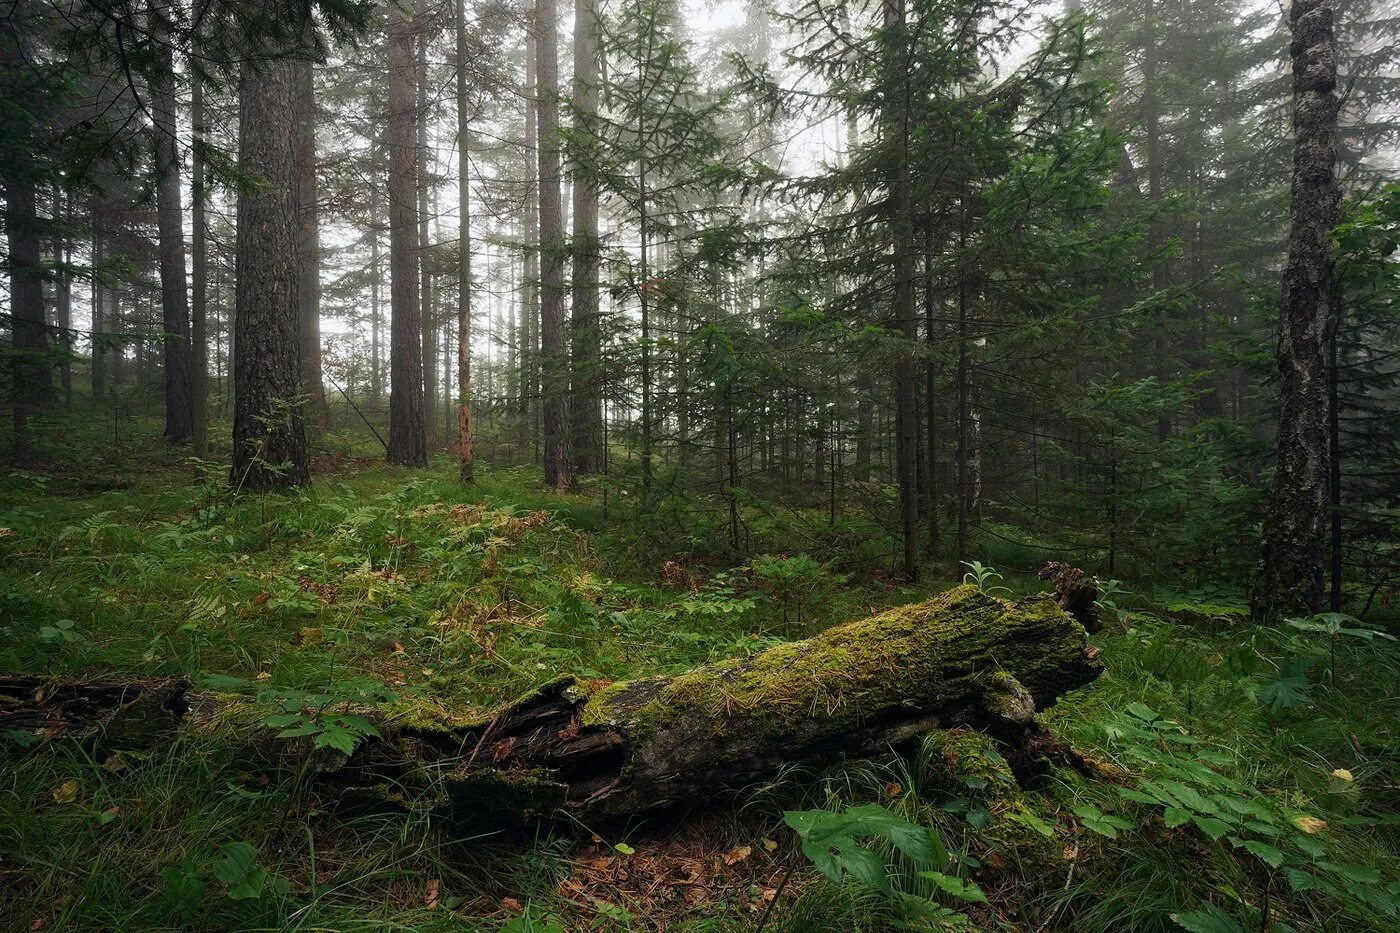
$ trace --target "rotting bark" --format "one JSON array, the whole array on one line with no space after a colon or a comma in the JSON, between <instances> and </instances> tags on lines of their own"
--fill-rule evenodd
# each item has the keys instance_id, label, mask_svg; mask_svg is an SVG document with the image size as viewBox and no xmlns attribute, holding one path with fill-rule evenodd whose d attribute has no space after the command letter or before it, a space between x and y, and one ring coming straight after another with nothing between
<instances>
[{"instance_id":1,"label":"rotting bark","mask_svg":"<svg viewBox=\"0 0 1400 933\"><path fill-rule=\"evenodd\" d=\"M586 822L652 812L709 800L769 779L791 765L819 767L842 760L882 754L936 729L975 727L999 741L1018 776L1033 776L1049 759L1073 764L1073 755L1037 725L1033 714L1096 678L1102 670L1080 624L1044 595L1011 604L964 585L931 600L840 625L807 640L781 645L749 658L721 662L678 674L596 686L562 676L484 718L408 715L381 719L382 738L365 743L351 757L318 755L312 762L324 784L349 799L435 807L465 822L505 822L563 812ZM24 690L39 688L41 681L12 678L0 682L0 727L71 725L72 713L95 713L121 724L122 735L148 736L192 706L207 710L209 703L183 693L182 683L46 687L37 702L22 703Z\"/></svg>"}]
</instances>

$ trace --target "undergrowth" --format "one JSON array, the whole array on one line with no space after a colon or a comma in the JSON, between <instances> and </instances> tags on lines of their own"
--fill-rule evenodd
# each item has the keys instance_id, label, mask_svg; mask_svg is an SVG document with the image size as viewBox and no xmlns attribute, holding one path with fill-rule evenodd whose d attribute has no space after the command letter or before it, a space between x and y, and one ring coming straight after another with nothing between
<instances>
[{"instance_id":1,"label":"undergrowth","mask_svg":"<svg viewBox=\"0 0 1400 933\"><path fill-rule=\"evenodd\" d=\"M66 737L11 732L0 751L0 916L13 929L728 930L859 930L959 925L1030 930L1344 930L1393 928L1400 885L1396 854L1400 652L1385 640L1328 636L1325 625L1249 627L1228 593L1118 591L1104 597L1103 678L1042 717L1096 766L1093 780L1062 770L1041 790L1019 789L994 747L976 733L935 733L914 757L850 764L819 775L790 773L684 825L542 830L522 838L468 832L425 811L371 815L335 813L303 771L280 767L233 730L197 730L158 750L102 753ZM479 470L479 483L464 492L445 459L418 473L381 466L349 442L347 455L323 465L311 491L267 497L229 494L217 467L126 447L108 464L60 460L0 479L0 668L76 679L190 677L208 689L243 695L252 714L296 741L351 748L375 728L356 712L370 705L391 718L482 711L566 671L600 681L671 671L753 651L942 588L896 588L829 549L780 550L784 529L755 510L750 524L768 535L751 563L712 553L638 551L634 507L590 492L562 498L539 490L533 470ZM822 876L806 859L783 813L871 814L870 803L934 833L949 857L936 874L979 889L986 902L960 894L873 830L851 836L885 865L884 887ZM922 918L909 914L910 896L939 908ZM1037 581L1007 574L1013 591L1037 590Z\"/></svg>"}]
</instances>

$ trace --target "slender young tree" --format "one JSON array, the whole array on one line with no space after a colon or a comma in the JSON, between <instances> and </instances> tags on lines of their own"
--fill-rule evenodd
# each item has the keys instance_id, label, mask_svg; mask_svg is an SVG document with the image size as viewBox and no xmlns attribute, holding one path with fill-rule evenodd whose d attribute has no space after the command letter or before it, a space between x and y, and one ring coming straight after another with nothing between
<instances>
[{"instance_id":1,"label":"slender young tree","mask_svg":"<svg viewBox=\"0 0 1400 933\"><path fill-rule=\"evenodd\" d=\"M391 324L389 437L386 456L389 462L423 467L427 462L423 385L422 326L418 276L417 157L415 150L415 99L414 20L399 1L390 5L388 28L388 176Z\"/></svg>"},{"instance_id":2,"label":"slender young tree","mask_svg":"<svg viewBox=\"0 0 1400 933\"><path fill-rule=\"evenodd\" d=\"M299 291L296 126L287 116L295 111L297 63L287 56L246 62L239 85L239 169L259 180L258 186L240 194L237 216L236 283L234 338L234 386L233 463L230 480L236 488L258 490L307 484L310 479L302 406L298 321Z\"/></svg>"},{"instance_id":3,"label":"slender young tree","mask_svg":"<svg viewBox=\"0 0 1400 933\"><path fill-rule=\"evenodd\" d=\"M1263 567L1252 604L1256 617L1265 618L1278 613L1309 614L1321 611L1325 600L1324 574L1328 527L1329 450L1328 427L1329 344L1335 322L1331 296L1332 234L1338 218L1339 186L1336 177L1337 74L1333 0L1294 0L1290 11L1294 142L1289 251L1283 281L1277 361L1280 373L1276 471L1265 528Z\"/></svg>"},{"instance_id":4,"label":"slender young tree","mask_svg":"<svg viewBox=\"0 0 1400 933\"><path fill-rule=\"evenodd\" d=\"M167 39L171 31L166 12L153 11L152 21L161 60L155 74L151 98L154 121L152 132L155 171L162 311L165 390L165 439L173 443L188 442L193 436L194 406L190 312L187 288L178 131L173 54Z\"/></svg>"},{"instance_id":5,"label":"slender young tree","mask_svg":"<svg viewBox=\"0 0 1400 933\"><path fill-rule=\"evenodd\" d=\"M208 458L208 237L206 211L207 198L204 148L206 143L205 83L196 72L191 74L191 118L193 135L191 185L192 221L191 260L192 317L191 328L193 411L193 445L195 457Z\"/></svg>"},{"instance_id":6,"label":"slender young tree","mask_svg":"<svg viewBox=\"0 0 1400 933\"><path fill-rule=\"evenodd\" d=\"M470 188L469 180L470 158L470 137L467 66L468 54L467 9L466 0L457 0L455 25L458 169L458 202L459 224L458 253L457 366L457 438L460 481L468 484L474 481L475 460L473 415L471 405L472 287Z\"/></svg>"}]
</instances>

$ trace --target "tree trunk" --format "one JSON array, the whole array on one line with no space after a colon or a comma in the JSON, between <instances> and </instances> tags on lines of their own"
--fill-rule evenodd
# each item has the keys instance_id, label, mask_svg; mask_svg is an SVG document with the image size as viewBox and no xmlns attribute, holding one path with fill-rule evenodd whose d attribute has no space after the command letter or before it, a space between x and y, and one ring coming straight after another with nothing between
<instances>
[{"instance_id":1,"label":"tree trunk","mask_svg":"<svg viewBox=\"0 0 1400 933\"><path fill-rule=\"evenodd\" d=\"M1284 278L1277 360L1281 376L1276 472L1265 528L1263 567L1252 607L1257 618L1281 614L1313 614L1323 609L1329 480L1328 407L1328 344L1334 323L1330 284L1333 259L1330 239L1338 217L1339 189L1335 175L1336 155L1334 140L1338 111L1332 0L1294 0L1290 15L1292 33L1294 154L1289 253Z\"/></svg>"},{"instance_id":2,"label":"tree trunk","mask_svg":"<svg viewBox=\"0 0 1400 933\"><path fill-rule=\"evenodd\" d=\"M467 15L466 0L458 0L456 11L456 66L459 220L457 347L457 439L459 459L459 478L464 484L474 481L474 430L471 403L471 340L472 288L470 190L469 182L470 146L467 88Z\"/></svg>"},{"instance_id":3,"label":"tree trunk","mask_svg":"<svg viewBox=\"0 0 1400 933\"><path fill-rule=\"evenodd\" d=\"M239 197L237 218L236 287L233 362L235 391L231 484L238 488L259 490L307 484L310 479L302 407L293 402L302 390L298 333L297 189L296 128L289 117L295 104L297 63L286 57L244 64L240 85L240 170L261 179L262 186Z\"/></svg>"},{"instance_id":4,"label":"tree trunk","mask_svg":"<svg viewBox=\"0 0 1400 933\"><path fill-rule=\"evenodd\" d=\"M157 187L156 191L162 309L165 394L165 439L173 443L188 442L193 437L194 405L190 316L187 288L180 166L178 148L175 83L172 54L168 45L162 45L159 40L170 32L163 14L153 14L152 21L161 60L152 83L151 103L154 122L152 129Z\"/></svg>"},{"instance_id":5,"label":"tree trunk","mask_svg":"<svg viewBox=\"0 0 1400 933\"><path fill-rule=\"evenodd\" d=\"M387 461L412 466L426 466L427 458L423 392L422 325L416 261L418 250L417 198L417 159L415 151L414 25L401 3L390 4L388 32L388 140L389 156L388 179L391 303L390 417Z\"/></svg>"},{"instance_id":6,"label":"tree trunk","mask_svg":"<svg viewBox=\"0 0 1400 933\"><path fill-rule=\"evenodd\" d=\"M429 110L427 91L427 73L428 17L425 0L418 0L415 18L415 71L416 105L414 113L418 178L417 199L418 234L416 251L419 275L419 297L421 304L421 327L425 434L436 439L437 424L438 386L436 378L438 367L437 331L431 261L430 215L436 212L430 210L431 189L435 187L430 177L428 126Z\"/></svg>"},{"instance_id":7,"label":"tree trunk","mask_svg":"<svg viewBox=\"0 0 1400 933\"><path fill-rule=\"evenodd\" d=\"M599 195L596 180L589 171L575 169L573 181L572 302L571 313L572 347L571 425L575 468L580 474L599 473L602 467L601 322L599 311L599 266L601 249L598 211ZM575 0L573 45L574 59L574 105L579 116L574 130L581 135L595 132L592 122L597 115L599 70L597 44L598 18L595 0Z\"/></svg>"},{"instance_id":8,"label":"tree trunk","mask_svg":"<svg viewBox=\"0 0 1400 933\"><path fill-rule=\"evenodd\" d=\"M539 217L541 280L540 304L542 377L542 411L544 446L544 482L552 488L567 489L573 486L572 444L569 430L568 351L565 333L565 293L563 269L566 246L562 214L560 160L557 0L539 0L536 10L537 100L539 143Z\"/></svg>"},{"instance_id":9,"label":"tree trunk","mask_svg":"<svg viewBox=\"0 0 1400 933\"><path fill-rule=\"evenodd\" d=\"M29 414L44 403L51 385L51 374L48 360L49 346L41 272L41 249L35 192L32 182L17 174L6 182L6 229L9 253L11 327L16 354L11 364L14 384L13 411L16 459L25 459L32 453Z\"/></svg>"},{"instance_id":10,"label":"tree trunk","mask_svg":"<svg viewBox=\"0 0 1400 933\"><path fill-rule=\"evenodd\" d=\"M63 356L59 363L60 381L65 407L72 407L72 377L71 354L73 340L72 319L72 276L70 272L72 261L72 239L70 232L72 195L65 196L61 188L56 185L53 190L54 217L60 227L53 241L54 260L57 267L55 281L55 310L54 321L57 332L56 338L63 352Z\"/></svg>"},{"instance_id":11,"label":"tree trunk","mask_svg":"<svg viewBox=\"0 0 1400 933\"><path fill-rule=\"evenodd\" d=\"M928 601L834 627L808 640L783 644L746 659L723 661L676 675L602 685L563 676L485 717L465 718L448 715L407 725L379 724L382 738L369 741L349 756L320 754L312 760L322 779L352 798L440 807L464 822L499 822L563 813L583 823L707 802L771 779L791 766L821 767L845 759L885 754L935 729L972 727L998 738L1018 776L1034 776L1057 746L1033 718L1065 693L1091 683L1102 670L1080 624L1046 596L1011 604L964 585ZM218 709L213 699L183 694L181 681L146 685L48 685L36 678L0 677L0 727L72 729L99 720L106 745L147 743L194 710Z\"/></svg>"},{"instance_id":12,"label":"tree trunk","mask_svg":"<svg viewBox=\"0 0 1400 933\"><path fill-rule=\"evenodd\" d=\"M208 348L207 293L208 272L206 202L204 155L206 129L205 122L204 83L197 74L191 73L191 115L193 138L191 197L192 207L192 334L193 445L195 457L202 459L208 458Z\"/></svg>"},{"instance_id":13,"label":"tree trunk","mask_svg":"<svg viewBox=\"0 0 1400 933\"><path fill-rule=\"evenodd\" d=\"M889 195L893 208L893 264L894 296L893 315L909 348L901 352L896 364L896 459L903 537L903 576L907 582L918 580L919 494L916 464L918 453L914 347L917 337L914 288L914 234L911 174L908 162L909 108L906 60L907 54L906 15L904 0L884 0L885 25L895 38L887 52L891 59L888 64L892 74L898 76L897 98L890 106L898 109L887 115L894 153Z\"/></svg>"},{"instance_id":14,"label":"tree trunk","mask_svg":"<svg viewBox=\"0 0 1400 933\"><path fill-rule=\"evenodd\" d=\"M295 107L294 114L296 141L298 216L297 253L299 275L298 283L299 331L303 391L308 397L308 407L320 427L330 427L330 417L324 385L320 329L320 309L321 291L316 128L317 124L314 67L310 59L297 59L295 63Z\"/></svg>"}]
</instances>

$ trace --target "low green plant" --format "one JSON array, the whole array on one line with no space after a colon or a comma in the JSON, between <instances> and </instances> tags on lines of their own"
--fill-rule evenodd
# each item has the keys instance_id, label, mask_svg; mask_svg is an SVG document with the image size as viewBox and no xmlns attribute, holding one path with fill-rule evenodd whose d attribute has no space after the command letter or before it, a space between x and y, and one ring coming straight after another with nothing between
<instances>
[{"instance_id":1,"label":"low green plant","mask_svg":"<svg viewBox=\"0 0 1400 933\"><path fill-rule=\"evenodd\" d=\"M1011 590L1007 587L996 584L992 581L1003 580L1004 576L990 566L985 565L978 561L974 560L962 562L968 569L963 578L963 582L974 586L980 591L989 595L1000 593L1010 594Z\"/></svg>"},{"instance_id":2,"label":"low green plant","mask_svg":"<svg viewBox=\"0 0 1400 933\"><path fill-rule=\"evenodd\" d=\"M914 924L960 925L968 921L965 915L936 902L933 895L941 894L960 902L986 902L986 896L976 884L945 872L952 861L936 830L913 823L876 803L866 803L838 811L820 810L786 811L783 819L798 836L802 851L820 873L836 883L851 882L885 896L904 926L914 928ZM914 869L912 876L903 876L891 871L887 854L862 842L868 839L907 858ZM918 890L916 881L924 882L923 891Z\"/></svg>"},{"instance_id":3,"label":"low green plant","mask_svg":"<svg viewBox=\"0 0 1400 933\"><path fill-rule=\"evenodd\" d=\"M1342 637L1370 642L1378 638L1394 642L1397 638L1387 632L1368 627L1360 620L1353 616L1342 613L1329 612L1319 614L1307 619L1290 618L1285 621L1289 626L1303 632L1320 634L1326 636L1330 658L1329 669L1329 681L1335 685L1337 674L1337 637Z\"/></svg>"}]
</instances>

